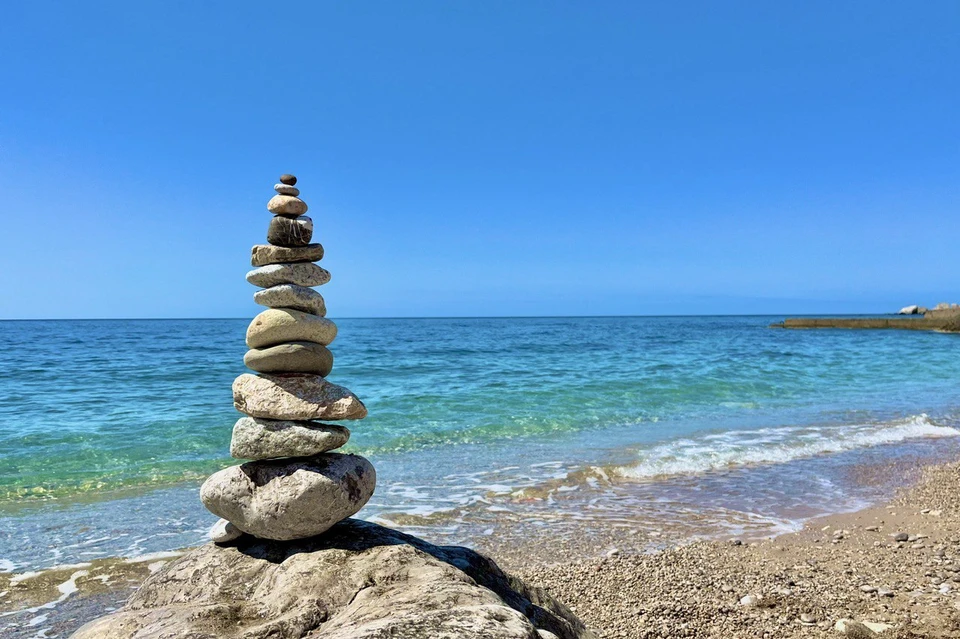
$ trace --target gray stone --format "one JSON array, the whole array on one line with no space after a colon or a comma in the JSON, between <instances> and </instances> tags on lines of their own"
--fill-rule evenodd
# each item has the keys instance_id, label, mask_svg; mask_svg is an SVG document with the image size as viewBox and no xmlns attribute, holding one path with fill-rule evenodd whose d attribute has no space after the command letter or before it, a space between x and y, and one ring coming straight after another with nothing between
<instances>
[{"instance_id":1,"label":"gray stone","mask_svg":"<svg viewBox=\"0 0 960 639\"><path fill-rule=\"evenodd\" d=\"M337 327L330 319L291 309L269 309L260 313L251 321L246 334L246 343L251 348L263 348L283 343L297 341L305 341L328 345L334 340L337 334Z\"/></svg>"},{"instance_id":2,"label":"gray stone","mask_svg":"<svg viewBox=\"0 0 960 639\"><path fill-rule=\"evenodd\" d=\"M226 468L210 476L200 488L201 501L213 513L229 521L238 529L262 539L285 540L299 539L319 535L341 520L351 516L362 508L374 493L376 473L370 462L361 456L332 453L325 453L313 457L294 460L278 460L256 461Z\"/></svg>"},{"instance_id":3,"label":"gray stone","mask_svg":"<svg viewBox=\"0 0 960 639\"><path fill-rule=\"evenodd\" d=\"M237 421L233 429L230 451L233 458L257 460L291 457L308 457L340 448L348 442L351 432L344 426L304 421L280 421L243 417Z\"/></svg>"},{"instance_id":4,"label":"gray stone","mask_svg":"<svg viewBox=\"0 0 960 639\"><path fill-rule=\"evenodd\" d=\"M301 247L309 244L313 234L313 223L311 217L303 216L293 218L278 215L272 218L268 227L267 239L270 244L283 247Z\"/></svg>"},{"instance_id":5,"label":"gray stone","mask_svg":"<svg viewBox=\"0 0 960 639\"><path fill-rule=\"evenodd\" d=\"M279 179L282 184L291 186L296 185L297 181L296 175L288 174L282 174Z\"/></svg>"},{"instance_id":6,"label":"gray stone","mask_svg":"<svg viewBox=\"0 0 960 639\"><path fill-rule=\"evenodd\" d=\"M334 360L332 353L323 345L312 342L289 342L262 349L251 349L244 355L244 364L253 370L263 373L311 373L325 377L330 373Z\"/></svg>"},{"instance_id":7,"label":"gray stone","mask_svg":"<svg viewBox=\"0 0 960 639\"><path fill-rule=\"evenodd\" d=\"M563 639L597 639L570 610L546 593L502 571L492 560L464 547L432 545L420 539L374 524L350 519L337 524L322 536L291 542L268 542L247 535L228 547L208 543L172 561L150 577L122 608L79 629L74 639L188 638L193 639L382 639L389 636L404 639L535 639L539 629Z\"/></svg>"},{"instance_id":8,"label":"gray stone","mask_svg":"<svg viewBox=\"0 0 960 639\"><path fill-rule=\"evenodd\" d=\"M281 263L313 262L321 260L324 255L324 250L321 244L316 243L301 247L282 247L271 245L256 245L252 247L251 265L256 266L262 266Z\"/></svg>"},{"instance_id":9,"label":"gray stone","mask_svg":"<svg viewBox=\"0 0 960 639\"><path fill-rule=\"evenodd\" d=\"M299 286L310 287L320 286L329 282L331 277L329 272L313 263L307 262L272 264L255 269L247 273L246 278L248 282L256 286L267 288L282 284L294 284Z\"/></svg>"},{"instance_id":10,"label":"gray stone","mask_svg":"<svg viewBox=\"0 0 960 639\"><path fill-rule=\"evenodd\" d=\"M319 376L295 374L288 375L242 374L233 382L233 398L236 409L252 417L281 420L345 420L362 419L368 412L360 399L347 389L332 383Z\"/></svg>"},{"instance_id":11,"label":"gray stone","mask_svg":"<svg viewBox=\"0 0 960 639\"><path fill-rule=\"evenodd\" d=\"M257 304L273 308L289 308L313 314L321 317L325 315L326 309L323 297L313 289L291 284L282 284L258 291L254 295L254 300Z\"/></svg>"},{"instance_id":12,"label":"gray stone","mask_svg":"<svg viewBox=\"0 0 960 639\"><path fill-rule=\"evenodd\" d=\"M272 197L268 202L267 207L270 212L276 215L281 215L298 216L307 212L308 208L306 203L298 197L279 194Z\"/></svg>"},{"instance_id":13,"label":"gray stone","mask_svg":"<svg viewBox=\"0 0 960 639\"><path fill-rule=\"evenodd\" d=\"M208 534L210 539L215 543L228 543L242 536L243 532L238 529L231 523L225 519L221 519L213 525Z\"/></svg>"},{"instance_id":14,"label":"gray stone","mask_svg":"<svg viewBox=\"0 0 960 639\"><path fill-rule=\"evenodd\" d=\"M274 186L275 191L280 194L285 195L295 196L299 196L300 190L294 186L281 183L279 183Z\"/></svg>"}]
</instances>

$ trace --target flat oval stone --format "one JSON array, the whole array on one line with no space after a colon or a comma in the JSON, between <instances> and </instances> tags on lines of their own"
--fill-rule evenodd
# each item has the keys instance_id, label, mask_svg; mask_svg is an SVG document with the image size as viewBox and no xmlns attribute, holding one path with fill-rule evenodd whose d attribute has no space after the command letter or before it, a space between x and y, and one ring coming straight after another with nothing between
<instances>
[{"instance_id":1,"label":"flat oval stone","mask_svg":"<svg viewBox=\"0 0 960 639\"><path fill-rule=\"evenodd\" d=\"M326 312L324 299L318 292L310 288L289 284L282 284L258 291L254 295L254 300L257 304L274 308L289 308L302 311L323 317Z\"/></svg>"},{"instance_id":2,"label":"flat oval stone","mask_svg":"<svg viewBox=\"0 0 960 639\"><path fill-rule=\"evenodd\" d=\"M312 373L325 377L331 372L334 360L333 355L324 345L311 342L291 342L260 349L251 349L244 355L244 364L255 371L265 373Z\"/></svg>"},{"instance_id":3,"label":"flat oval stone","mask_svg":"<svg viewBox=\"0 0 960 639\"><path fill-rule=\"evenodd\" d=\"M282 174L279 179L282 184L293 186L297 183L297 177L291 174Z\"/></svg>"},{"instance_id":4,"label":"flat oval stone","mask_svg":"<svg viewBox=\"0 0 960 639\"><path fill-rule=\"evenodd\" d=\"M321 376L301 374L277 375L262 374L258 375L242 374L234 381L232 389L235 409L252 417L280 420L344 420L361 419L366 416L367 410L362 401L348 389L329 382Z\"/></svg>"},{"instance_id":5,"label":"flat oval stone","mask_svg":"<svg viewBox=\"0 0 960 639\"><path fill-rule=\"evenodd\" d=\"M251 265L256 266L263 266L271 264L284 263L312 262L321 260L324 255L324 250L321 244L315 243L300 247L282 247L271 245L256 245L252 247Z\"/></svg>"},{"instance_id":6,"label":"flat oval stone","mask_svg":"<svg viewBox=\"0 0 960 639\"><path fill-rule=\"evenodd\" d=\"M307 204L296 196L277 194L268 201L267 207L270 212L279 215L284 215L297 216L306 213L308 209Z\"/></svg>"},{"instance_id":7,"label":"flat oval stone","mask_svg":"<svg viewBox=\"0 0 960 639\"><path fill-rule=\"evenodd\" d=\"M214 474L205 481L200 490L201 500L211 512L229 521L238 529L262 539L289 540L310 537L321 534L338 522L357 513L368 501L375 489L376 473L371 463L361 456L332 453L325 453L311 458L295 460L254 461L224 469Z\"/></svg>"},{"instance_id":8,"label":"flat oval stone","mask_svg":"<svg viewBox=\"0 0 960 639\"><path fill-rule=\"evenodd\" d=\"M331 320L318 316L291 309L269 309L260 313L251 321L246 334L246 342L249 348L261 348L294 341L305 341L328 345L334 340L337 334L337 327Z\"/></svg>"},{"instance_id":9,"label":"flat oval stone","mask_svg":"<svg viewBox=\"0 0 960 639\"><path fill-rule=\"evenodd\" d=\"M306 421L282 421L243 417L234 425L230 447L230 455L235 458L257 460L296 457L308 457L339 448L348 442L351 432L344 426Z\"/></svg>"},{"instance_id":10,"label":"flat oval stone","mask_svg":"<svg viewBox=\"0 0 960 639\"><path fill-rule=\"evenodd\" d=\"M311 217L303 216L293 218L278 215L273 217L270 222L267 233L267 240L270 244L283 247L301 247L310 244L313 233L313 223Z\"/></svg>"},{"instance_id":11,"label":"flat oval stone","mask_svg":"<svg viewBox=\"0 0 960 639\"><path fill-rule=\"evenodd\" d=\"M247 273L246 278L248 282L256 286L267 288L282 284L293 284L306 287L320 286L330 281L331 277L330 273L324 269L312 263L286 263L274 264L258 268Z\"/></svg>"},{"instance_id":12,"label":"flat oval stone","mask_svg":"<svg viewBox=\"0 0 960 639\"><path fill-rule=\"evenodd\" d=\"M284 195L299 196L300 190L294 186L281 183L279 183L274 186L275 191L280 194Z\"/></svg>"}]
</instances>

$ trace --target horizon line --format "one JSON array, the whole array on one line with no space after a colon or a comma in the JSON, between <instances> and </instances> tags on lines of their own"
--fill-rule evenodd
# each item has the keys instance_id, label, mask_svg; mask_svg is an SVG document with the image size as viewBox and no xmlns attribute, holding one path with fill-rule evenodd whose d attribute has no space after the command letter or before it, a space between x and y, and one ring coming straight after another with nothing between
<instances>
[{"instance_id":1,"label":"horizon line","mask_svg":"<svg viewBox=\"0 0 960 639\"><path fill-rule=\"evenodd\" d=\"M720 313L632 314L570 315L515 315L493 316L471 315L431 316L351 316L337 317L336 320L407 320L412 319L427 320L474 319L588 319L611 318L663 318L686 317L775 317L783 316L796 317L824 317L858 315L897 315L897 312L873 313L853 312L849 313L799 313L795 314L779 313ZM252 319L252 317L100 317L96 318L0 318L0 322L66 321L180 321L241 320Z\"/></svg>"}]
</instances>

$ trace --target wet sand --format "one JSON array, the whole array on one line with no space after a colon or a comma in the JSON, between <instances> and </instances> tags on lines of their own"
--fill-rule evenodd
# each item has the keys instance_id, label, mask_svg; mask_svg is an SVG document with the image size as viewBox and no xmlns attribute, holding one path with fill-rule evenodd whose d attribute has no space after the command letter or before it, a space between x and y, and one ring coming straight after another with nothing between
<instances>
[{"instance_id":1,"label":"wet sand","mask_svg":"<svg viewBox=\"0 0 960 639\"><path fill-rule=\"evenodd\" d=\"M493 538L479 544L479 549L494 556L503 566L567 603L602 637L675 638L817 637L840 636L833 626L844 618L892 626L881 637L960 638L960 461L922 469L893 466L861 469L867 482L873 473L907 473L916 481L888 503L849 514L832 515L810 521L802 531L766 539L748 538L693 542L674 547L651 533L636 534L625 526L583 535L549 536L549 527L530 532L525 545L501 545ZM120 605L138 584L170 560L172 553L130 561L110 559L23 575L0 574L0 635L13 638L65 637L83 623Z\"/></svg>"}]
</instances>

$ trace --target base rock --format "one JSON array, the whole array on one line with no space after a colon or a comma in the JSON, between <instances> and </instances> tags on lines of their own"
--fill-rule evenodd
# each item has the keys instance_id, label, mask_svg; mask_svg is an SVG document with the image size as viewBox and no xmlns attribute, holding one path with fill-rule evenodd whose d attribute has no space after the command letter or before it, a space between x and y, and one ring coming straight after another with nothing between
<instances>
[{"instance_id":1,"label":"base rock","mask_svg":"<svg viewBox=\"0 0 960 639\"><path fill-rule=\"evenodd\" d=\"M121 610L83 626L72 639L138 639L169 637L188 639L388 639L538 639L538 628L561 639L597 639L573 613L539 588L532 587L503 572L493 561L467 548L434 546L422 540L372 523L347 519L319 537L293 542L265 542L245 536L226 546L207 544L173 561L149 578Z\"/></svg>"}]
</instances>

